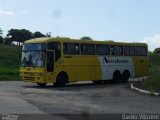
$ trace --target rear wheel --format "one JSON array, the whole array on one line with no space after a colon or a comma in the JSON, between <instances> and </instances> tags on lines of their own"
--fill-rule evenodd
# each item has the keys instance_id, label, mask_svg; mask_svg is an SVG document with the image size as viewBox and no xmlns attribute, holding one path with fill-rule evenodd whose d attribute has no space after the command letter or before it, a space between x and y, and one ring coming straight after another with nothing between
<instances>
[{"instance_id":1,"label":"rear wheel","mask_svg":"<svg viewBox=\"0 0 160 120\"><path fill-rule=\"evenodd\" d=\"M114 72L113 77L113 83L120 83L121 81L121 74L118 70Z\"/></svg>"},{"instance_id":2,"label":"rear wheel","mask_svg":"<svg viewBox=\"0 0 160 120\"><path fill-rule=\"evenodd\" d=\"M37 83L37 85L41 87L45 87L46 85L46 83Z\"/></svg>"},{"instance_id":3,"label":"rear wheel","mask_svg":"<svg viewBox=\"0 0 160 120\"><path fill-rule=\"evenodd\" d=\"M123 83L128 82L130 76L130 72L127 70L123 72L122 77L122 81Z\"/></svg>"},{"instance_id":4,"label":"rear wheel","mask_svg":"<svg viewBox=\"0 0 160 120\"><path fill-rule=\"evenodd\" d=\"M58 74L56 80L55 86L60 87L64 87L68 81L68 75L64 72L62 72Z\"/></svg>"}]
</instances>

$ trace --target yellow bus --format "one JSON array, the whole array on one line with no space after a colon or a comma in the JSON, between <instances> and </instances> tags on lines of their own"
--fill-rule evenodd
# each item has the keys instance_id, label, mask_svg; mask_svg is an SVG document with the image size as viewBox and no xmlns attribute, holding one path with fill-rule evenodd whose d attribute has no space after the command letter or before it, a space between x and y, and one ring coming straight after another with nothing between
<instances>
[{"instance_id":1,"label":"yellow bus","mask_svg":"<svg viewBox=\"0 0 160 120\"><path fill-rule=\"evenodd\" d=\"M105 82L111 80L116 83L123 82L127 82L129 78L133 78L137 77L146 76L148 75L148 64L149 60L148 55L148 48L146 43L129 43L109 41L103 41L83 40L79 40L67 38L58 37L56 38L42 38L32 39L25 42L23 46L22 53L22 60L20 71L20 78L24 81L36 83L40 86L44 86L49 83L52 83L58 86L63 86L70 82L83 81L92 81L96 83Z\"/></svg>"}]
</instances>

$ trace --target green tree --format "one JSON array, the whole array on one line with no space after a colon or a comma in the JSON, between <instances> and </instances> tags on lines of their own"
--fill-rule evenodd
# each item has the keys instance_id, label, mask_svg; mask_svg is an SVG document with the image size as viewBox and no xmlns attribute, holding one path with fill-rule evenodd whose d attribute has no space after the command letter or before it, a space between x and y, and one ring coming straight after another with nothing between
<instances>
[{"instance_id":1,"label":"green tree","mask_svg":"<svg viewBox=\"0 0 160 120\"><path fill-rule=\"evenodd\" d=\"M7 37L11 39L9 40L13 42L14 41L18 42L18 43L20 47L20 43L22 43L27 40L32 38L32 34L29 30L23 29L12 29L8 31Z\"/></svg>"},{"instance_id":2,"label":"green tree","mask_svg":"<svg viewBox=\"0 0 160 120\"><path fill-rule=\"evenodd\" d=\"M160 48L156 48L154 51L155 54L160 54Z\"/></svg>"},{"instance_id":3,"label":"green tree","mask_svg":"<svg viewBox=\"0 0 160 120\"><path fill-rule=\"evenodd\" d=\"M33 32L33 38L47 37L45 35L38 31L37 30L34 34Z\"/></svg>"},{"instance_id":4,"label":"green tree","mask_svg":"<svg viewBox=\"0 0 160 120\"><path fill-rule=\"evenodd\" d=\"M79 39L83 40L94 40L90 37L85 36Z\"/></svg>"},{"instance_id":5,"label":"green tree","mask_svg":"<svg viewBox=\"0 0 160 120\"><path fill-rule=\"evenodd\" d=\"M4 37L0 36L0 44L4 43L3 42L3 38Z\"/></svg>"},{"instance_id":6,"label":"green tree","mask_svg":"<svg viewBox=\"0 0 160 120\"><path fill-rule=\"evenodd\" d=\"M7 45L11 45L12 43L12 42L11 38L6 37L5 39L4 37L4 44Z\"/></svg>"}]
</instances>

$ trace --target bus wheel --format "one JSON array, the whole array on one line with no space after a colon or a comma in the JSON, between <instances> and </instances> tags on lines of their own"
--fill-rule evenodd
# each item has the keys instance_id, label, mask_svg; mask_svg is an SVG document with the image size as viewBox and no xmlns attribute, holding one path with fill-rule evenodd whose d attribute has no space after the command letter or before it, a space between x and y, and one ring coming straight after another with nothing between
<instances>
[{"instance_id":1,"label":"bus wheel","mask_svg":"<svg viewBox=\"0 0 160 120\"><path fill-rule=\"evenodd\" d=\"M125 70L122 75L122 81L123 83L128 82L130 76L130 72L127 70Z\"/></svg>"},{"instance_id":2,"label":"bus wheel","mask_svg":"<svg viewBox=\"0 0 160 120\"><path fill-rule=\"evenodd\" d=\"M56 80L55 86L60 87L64 87L68 81L68 75L64 72L62 72L58 74Z\"/></svg>"},{"instance_id":3,"label":"bus wheel","mask_svg":"<svg viewBox=\"0 0 160 120\"><path fill-rule=\"evenodd\" d=\"M46 83L37 83L37 85L41 87L45 87L46 85Z\"/></svg>"},{"instance_id":4,"label":"bus wheel","mask_svg":"<svg viewBox=\"0 0 160 120\"><path fill-rule=\"evenodd\" d=\"M120 83L121 81L121 75L120 70L119 72L118 70L114 72L113 77L113 83Z\"/></svg>"}]
</instances>

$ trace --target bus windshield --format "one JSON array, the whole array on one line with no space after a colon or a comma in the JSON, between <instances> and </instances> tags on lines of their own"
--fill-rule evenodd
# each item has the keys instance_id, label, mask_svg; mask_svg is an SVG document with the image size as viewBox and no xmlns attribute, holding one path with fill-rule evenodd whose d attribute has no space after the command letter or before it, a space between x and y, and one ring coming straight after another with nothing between
<instances>
[{"instance_id":1,"label":"bus windshield","mask_svg":"<svg viewBox=\"0 0 160 120\"><path fill-rule=\"evenodd\" d=\"M22 60L21 66L28 67L44 67L45 63L45 53L44 48L45 50L45 44L25 44L23 47L22 55L22 59L21 62Z\"/></svg>"},{"instance_id":2,"label":"bus windshield","mask_svg":"<svg viewBox=\"0 0 160 120\"><path fill-rule=\"evenodd\" d=\"M30 50L44 50L45 48L45 44L43 43L32 43L28 44L24 44L23 46L23 50L25 51Z\"/></svg>"}]
</instances>

